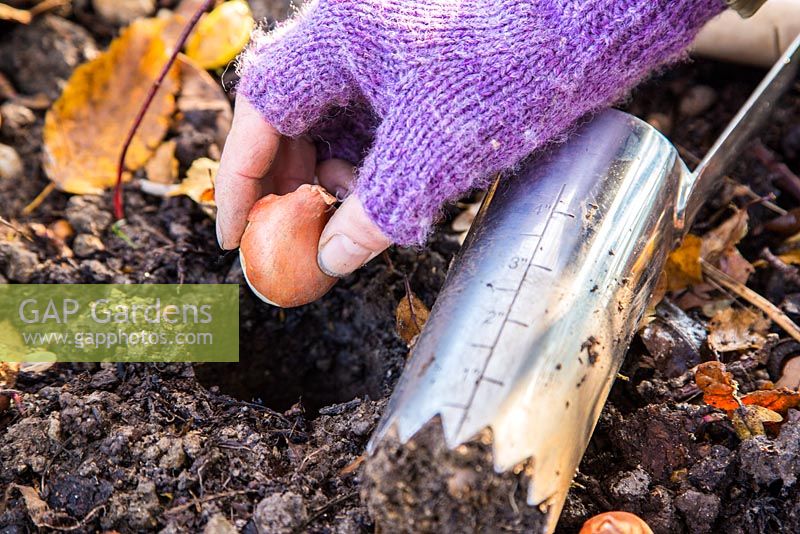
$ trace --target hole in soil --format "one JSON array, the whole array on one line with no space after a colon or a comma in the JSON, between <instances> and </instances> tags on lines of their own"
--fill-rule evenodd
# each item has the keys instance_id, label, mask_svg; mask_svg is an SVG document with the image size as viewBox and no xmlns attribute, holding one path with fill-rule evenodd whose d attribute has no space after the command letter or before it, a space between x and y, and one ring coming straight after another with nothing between
<instances>
[{"instance_id":1,"label":"hole in soil","mask_svg":"<svg viewBox=\"0 0 800 534\"><path fill-rule=\"evenodd\" d=\"M386 362L380 336L360 336L357 325L352 324L353 318L340 313L335 316L327 312L343 305L337 299L325 299L320 306L299 311L266 309L261 304L248 310L250 317L242 316L240 335L240 363L222 364L200 364L195 366L196 377L206 388L216 386L224 393L241 400L261 403L277 411L285 411L300 400L308 414L316 414L321 407L352 400L357 397L380 398ZM381 328L379 319L371 326Z\"/></svg>"}]
</instances>

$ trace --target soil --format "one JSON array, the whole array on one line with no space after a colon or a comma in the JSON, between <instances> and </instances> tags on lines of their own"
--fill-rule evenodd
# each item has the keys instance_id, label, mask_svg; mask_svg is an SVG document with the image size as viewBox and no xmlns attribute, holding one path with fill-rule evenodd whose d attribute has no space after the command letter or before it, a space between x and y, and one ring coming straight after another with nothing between
<instances>
[{"instance_id":1,"label":"soil","mask_svg":"<svg viewBox=\"0 0 800 534\"><path fill-rule=\"evenodd\" d=\"M22 393L21 405L0 413L0 533L52 530L91 531L321 532L534 531L542 516L524 503L524 486L515 474L491 478L489 446L479 440L451 453L442 451L435 421L416 441L420 454L389 444L365 468L361 466L367 441L402 370L409 349L395 332L395 307L405 293L404 274L420 300L432 306L458 244L445 221L424 250L396 249L338 284L324 299L299 309L281 310L264 305L243 287L240 311L240 364L170 365L59 364L42 373L21 373L16 386ZM800 532L800 413L792 412L780 429L742 442L723 413L701 403L688 369L713 356L690 343L660 351L636 338L600 421L565 507L558 530L574 533L589 516L606 510L628 510L642 516L656 532ZM151 198L131 186L126 189L127 223L120 232L111 228L111 195L74 197L55 191L29 216L22 209L49 183L41 170L41 130L46 106L32 106L30 97L40 93L51 100L76 64L107 44L115 29L87 23L95 19L87 2L76 2L73 11L45 16L28 28L0 22L0 72L19 95L0 92L0 142L16 148L26 168L21 177L0 181L0 215L23 228L67 218L78 233L98 237L104 246L72 258L63 257L54 241L39 237L30 242L5 229L0 240L0 282L244 283L235 255L219 255L212 221L188 198ZM688 154L702 155L762 77L763 71L697 60L671 69L639 88L624 108L653 122ZM800 86L780 102L760 140L784 164L800 170ZM739 353L729 365L745 392L780 375L782 361L800 352L777 328L775 340L762 350ZM789 210L800 202L783 184L774 166L768 168L747 149L730 176ZM798 319L800 287L791 275L770 265L757 271L748 285ZM200 135L184 127L169 134L185 145L178 152L182 168L212 150L213 135ZM728 214L729 198L719 195L710 200L695 228L700 233ZM779 243L771 234L751 232L739 247L754 262L764 246ZM290 2L253 1L258 16L280 19L288 14ZM752 228L774 216L762 206L750 206ZM35 488L45 503L42 511L19 488ZM690 314L687 319L702 326L708 319Z\"/></svg>"}]
</instances>

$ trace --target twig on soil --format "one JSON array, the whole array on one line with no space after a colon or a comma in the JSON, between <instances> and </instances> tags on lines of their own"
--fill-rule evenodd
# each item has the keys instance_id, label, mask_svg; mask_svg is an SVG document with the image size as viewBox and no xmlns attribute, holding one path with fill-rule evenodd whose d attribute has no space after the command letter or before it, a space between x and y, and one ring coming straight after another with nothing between
<instances>
[{"instance_id":1,"label":"twig on soil","mask_svg":"<svg viewBox=\"0 0 800 534\"><path fill-rule=\"evenodd\" d=\"M795 199L800 200L800 178L783 162L779 161L775 154L758 140L751 145L751 151L755 158L771 172L777 174L776 182L778 186L790 193Z\"/></svg>"},{"instance_id":2,"label":"twig on soil","mask_svg":"<svg viewBox=\"0 0 800 534\"><path fill-rule=\"evenodd\" d=\"M55 190L55 182L50 182L47 186L43 188L41 192L27 205L23 208L22 213L24 215L29 215L38 208L49 195L51 192Z\"/></svg>"},{"instance_id":3,"label":"twig on soil","mask_svg":"<svg viewBox=\"0 0 800 534\"><path fill-rule=\"evenodd\" d=\"M23 229L12 223L6 219L0 216L0 224L9 228L31 242L33 242L32 237Z\"/></svg>"},{"instance_id":4,"label":"twig on soil","mask_svg":"<svg viewBox=\"0 0 800 534\"><path fill-rule=\"evenodd\" d=\"M791 282L796 285L800 286L800 271L795 267L787 264L778 257L773 254L766 246L762 251L760 255L767 263L782 274L786 280Z\"/></svg>"},{"instance_id":5,"label":"twig on soil","mask_svg":"<svg viewBox=\"0 0 800 534\"><path fill-rule=\"evenodd\" d=\"M765 298L707 262L701 258L700 261L703 272L703 274L722 286L734 293L762 311L771 319L782 328L794 339L800 342L800 328L792 320L773 304Z\"/></svg>"},{"instance_id":6,"label":"twig on soil","mask_svg":"<svg viewBox=\"0 0 800 534\"><path fill-rule=\"evenodd\" d=\"M231 490L233 491L224 492L197 499L193 499L192 501L169 509L164 512L165 515L177 513L184 511L196 505L199 505L222 498L231 497L244 494L254 492L254 490Z\"/></svg>"},{"instance_id":7,"label":"twig on soil","mask_svg":"<svg viewBox=\"0 0 800 534\"><path fill-rule=\"evenodd\" d=\"M152 85L144 101L137 114L124 143L118 160L116 182L114 192L114 214L118 220L124 218L124 213L122 193L122 179L127 152L139 127L157 92L176 60L178 55L184 46L189 36L201 17L213 4L215 0L205 0L184 27L168 59L157 78Z\"/></svg>"},{"instance_id":8,"label":"twig on soil","mask_svg":"<svg viewBox=\"0 0 800 534\"><path fill-rule=\"evenodd\" d=\"M751 200L762 205L766 208L780 215L784 215L788 212L771 201L773 199L762 197L756 193L747 185L727 175L723 177L726 182L742 188L742 190ZM675 145L682 158L688 161L694 165L698 165L701 159L684 147L679 145Z\"/></svg>"},{"instance_id":9,"label":"twig on soil","mask_svg":"<svg viewBox=\"0 0 800 534\"><path fill-rule=\"evenodd\" d=\"M308 519L295 529L293 532L298 534L302 532L305 532L308 526L321 516L340 504L358 495L357 490L338 497L334 498L311 514Z\"/></svg>"},{"instance_id":10,"label":"twig on soil","mask_svg":"<svg viewBox=\"0 0 800 534\"><path fill-rule=\"evenodd\" d=\"M72 3L72 0L43 0L30 9L29 12L33 18L43 13Z\"/></svg>"},{"instance_id":11,"label":"twig on soil","mask_svg":"<svg viewBox=\"0 0 800 534\"><path fill-rule=\"evenodd\" d=\"M40 485L40 492L43 493L45 492L45 486L46 478L49 473L49 471L56 459L66 448L72 441L75 435L73 435L61 442L59 444L58 450L51 456L42 474Z\"/></svg>"}]
</instances>

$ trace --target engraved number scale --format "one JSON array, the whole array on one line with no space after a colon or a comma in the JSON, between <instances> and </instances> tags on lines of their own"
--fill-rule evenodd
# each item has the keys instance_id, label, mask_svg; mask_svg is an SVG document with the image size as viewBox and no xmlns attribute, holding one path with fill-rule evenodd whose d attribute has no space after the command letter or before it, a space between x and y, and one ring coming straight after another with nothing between
<instances>
[{"instance_id":1,"label":"engraved number scale","mask_svg":"<svg viewBox=\"0 0 800 534\"><path fill-rule=\"evenodd\" d=\"M497 294L498 311L494 309L487 312L469 345L475 349L487 352L482 368L469 397L458 425L458 432L462 429L468 414L476 398L479 386L483 382L496 386L504 385L502 378L493 377L487 374L492 358L503 335L514 335L506 332L507 325L527 329L530 325L524 311L520 315L512 316L517 302L525 292L526 283L529 291L535 291L542 280L531 281L528 276L531 269L552 273L554 269L545 264L548 257L557 256L559 251L549 249L558 247L558 240L545 240L553 218L565 219L565 223L571 219L575 220L575 215L561 209L562 197L567 184L562 182L555 198L548 202L541 203L531 211L537 215L546 214L541 223L541 227L528 232L519 232L519 249L505 264L502 272L498 277L485 285ZM491 329L499 317L503 317L496 329ZM485 339L491 339L491 343L486 343Z\"/></svg>"}]
</instances>

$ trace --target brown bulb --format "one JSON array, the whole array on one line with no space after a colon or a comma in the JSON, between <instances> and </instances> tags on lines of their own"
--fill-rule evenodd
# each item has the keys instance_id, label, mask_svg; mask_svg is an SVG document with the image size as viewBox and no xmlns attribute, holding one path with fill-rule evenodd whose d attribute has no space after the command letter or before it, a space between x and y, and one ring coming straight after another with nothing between
<instances>
[{"instance_id":1,"label":"brown bulb","mask_svg":"<svg viewBox=\"0 0 800 534\"><path fill-rule=\"evenodd\" d=\"M578 534L654 534L649 526L639 517L631 513L620 511L613 511L600 514L593 517L586 521Z\"/></svg>"},{"instance_id":2,"label":"brown bulb","mask_svg":"<svg viewBox=\"0 0 800 534\"><path fill-rule=\"evenodd\" d=\"M268 195L257 202L248 214L248 225L243 234L240 245L240 258L247 282L256 295L268 303L282 307L294 307L309 303L321 297L336 283L337 279L327 275L319 269L317 259L319 239L324 228L334 211L335 198L319 185L304 184L294 192L283 195Z\"/></svg>"}]
</instances>

